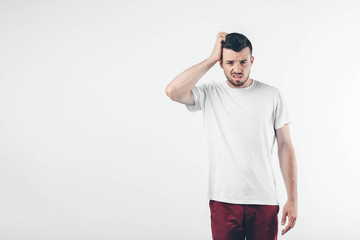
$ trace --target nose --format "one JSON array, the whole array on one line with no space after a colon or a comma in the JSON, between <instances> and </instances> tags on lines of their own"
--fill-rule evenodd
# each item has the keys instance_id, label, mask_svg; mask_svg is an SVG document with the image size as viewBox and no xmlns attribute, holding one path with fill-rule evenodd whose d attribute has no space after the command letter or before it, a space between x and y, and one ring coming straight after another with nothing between
<instances>
[{"instance_id":1,"label":"nose","mask_svg":"<svg viewBox=\"0 0 360 240\"><path fill-rule=\"evenodd\" d=\"M240 73L241 67L240 63L235 63L234 65L234 69L233 69L235 73Z\"/></svg>"}]
</instances>

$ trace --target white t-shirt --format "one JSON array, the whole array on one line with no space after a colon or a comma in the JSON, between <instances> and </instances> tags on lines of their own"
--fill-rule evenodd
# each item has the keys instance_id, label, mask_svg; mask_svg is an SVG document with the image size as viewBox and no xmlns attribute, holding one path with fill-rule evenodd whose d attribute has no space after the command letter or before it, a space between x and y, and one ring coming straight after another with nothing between
<instances>
[{"instance_id":1,"label":"white t-shirt","mask_svg":"<svg viewBox=\"0 0 360 240\"><path fill-rule=\"evenodd\" d=\"M237 204L251 204L278 205L277 191L272 164L272 154L275 141L275 130L290 122L286 103L279 89L254 79L252 84L245 88L231 88L226 81L220 82L211 81L195 86L192 90L195 100L195 105L185 105L190 112L202 111L203 115L206 145L209 161L208 199Z\"/></svg>"}]
</instances>

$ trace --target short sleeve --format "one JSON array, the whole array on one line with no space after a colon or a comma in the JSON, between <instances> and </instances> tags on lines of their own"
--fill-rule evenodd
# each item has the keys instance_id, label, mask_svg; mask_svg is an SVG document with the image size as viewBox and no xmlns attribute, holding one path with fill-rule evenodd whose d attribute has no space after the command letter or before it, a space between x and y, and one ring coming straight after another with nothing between
<instances>
[{"instance_id":1,"label":"short sleeve","mask_svg":"<svg viewBox=\"0 0 360 240\"><path fill-rule=\"evenodd\" d=\"M279 90L275 101L274 121L274 129L278 129L282 127L286 124L291 124L290 117L289 119L289 114L288 110L287 105L283 96L281 92Z\"/></svg>"},{"instance_id":2,"label":"short sleeve","mask_svg":"<svg viewBox=\"0 0 360 240\"><path fill-rule=\"evenodd\" d=\"M186 107L189 112L195 112L200 111L204 109L205 95L206 97L205 90L205 84L200 84L202 85L194 86L192 89L193 94L194 96L195 104L193 105L189 104L185 104Z\"/></svg>"}]
</instances>

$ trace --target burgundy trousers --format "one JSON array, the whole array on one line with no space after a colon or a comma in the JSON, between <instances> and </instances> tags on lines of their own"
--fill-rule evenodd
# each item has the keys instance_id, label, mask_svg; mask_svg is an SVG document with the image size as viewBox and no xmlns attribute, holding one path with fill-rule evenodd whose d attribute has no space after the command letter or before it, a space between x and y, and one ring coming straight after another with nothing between
<instances>
[{"instance_id":1,"label":"burgundy trousers","mask_svg":"<svg viewBox=\"0 0 360 240\"><path fill-rule=\"evenodd\" d=\"M211 227L213 240L244 240L246 236L246 240L276 240L278 232L278 219L279 205L258 205L236 204L222 202L213 200L209 200L209 204L211 215Z\"/></svg>"}]
</instances>

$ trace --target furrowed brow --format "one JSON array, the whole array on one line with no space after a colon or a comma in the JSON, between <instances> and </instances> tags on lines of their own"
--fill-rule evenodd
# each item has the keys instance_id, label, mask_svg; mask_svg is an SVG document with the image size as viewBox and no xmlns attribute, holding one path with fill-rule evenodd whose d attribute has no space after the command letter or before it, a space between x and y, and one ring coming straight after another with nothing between
<instances>
[{"instance_id":1,"label":"furrowed brow","mask_svg":"<svg viewBox=\"0 0 360 240\"><path fill-rule=\"evenodd\" d=\"M240 62L248 61L248 59L242 59L244 60L240 60ZM233 60L227 60L227 63L235 61Z\"/></svg>"}]
</instances>

